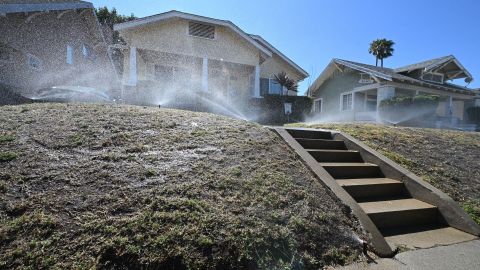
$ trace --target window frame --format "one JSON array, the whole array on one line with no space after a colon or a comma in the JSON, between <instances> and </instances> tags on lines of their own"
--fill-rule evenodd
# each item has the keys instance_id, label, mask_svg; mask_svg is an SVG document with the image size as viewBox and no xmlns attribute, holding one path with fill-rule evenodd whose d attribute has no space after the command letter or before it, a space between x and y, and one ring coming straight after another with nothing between
<instances>
[{"instance_id":1,"label":"window frame","mask_svg":"<svg viewBox=\"0 0 480 270\"><path fill-rule=\"evenodd\" d=\"M89 59L87 60L95 61L96 57L96 54L93 47L85 43L83 43L82 46L82 54L84 59Z\"/></svg>"},{"instance_id":2,"label":"window frame","mask_svg":"<svg viewBox=\"0 0 480 270\"><path fill-rule=\"evenodd\" d=\"M346 92L341 94L340 97L340 110L341 112L348 111L353 111L354 107L354 95L353 91L349 91L351 92ZM343 97L350 95L351 95L351 108L345 109L343 106ZM348 105L348 101L347 99L347 103Z\"/></svg>"},{"instance_id":3,"label":"window frame","mask_svg":"<svg viewBox=\"0 0 480 270\"><path fill-rule=\"evenodd\" d=\"M323 98L315 98L313 102L313 108L312 106L313 111L311 112L316 113L322 113L323 111ZM316 107L317 101L320 101L320 111L317 110L317 105Z\"/></svg>"},{"instance_id":4,"label":"window frame","mask_svg":"<svg viewBox=\"0 0 480 270\"><path fill-rule=\"evenodd\" d=\"M426 73L422 73L421 78L423 80L428 82L437 83L443 84L445 80L445 75L440 73L434 72L424 72ZM433 78L433 75L441 76L441 82L427 79L424 78L425 75L427 75L431 74Z\"/></svg>"}]
</instances>

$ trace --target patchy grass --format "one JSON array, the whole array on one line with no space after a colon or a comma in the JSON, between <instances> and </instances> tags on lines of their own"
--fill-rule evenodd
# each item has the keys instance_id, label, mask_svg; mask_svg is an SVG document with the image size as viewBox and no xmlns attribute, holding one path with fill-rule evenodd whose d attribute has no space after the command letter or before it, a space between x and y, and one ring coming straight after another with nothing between
<instances>
[{"instance_id":1,"label":"patchy grass","mask_svg":"<svg viewBox=\"0 0 480 270\"><path fill-rule=\"evenodd\" d=\"M480 156L480 133L433 129L397 127L369 124L356 124L320 124L307 127L330 129L341 131L351 135L406 168L449 195L463 206L473 219L480 224L479 214L480 204L479 196L480 192L480 169L478 160ZM306 126L303 124L295 124L295 126Z\"/></svg>"},{"instance_id":2,"label":"patchy grass","mask_svg":"<svg viewBox=\"0 0 480 270\"><path fill-rule=\"evenodd\" d=\"M19 155L15 153L10 151L5 151L7 152L0 152L0 162L8 162L13 160L17 158L18 156Z\"/></svg>"},{"instance_id":3,"label":"patchy grass","mask_svg":"<svg viewBox=\"0 0 480 270\"><path fill-rule=\"evenodd\" d=\"M0 130L6 135L15 134L15 139L0 143L0 153L21 153L21 157L0 164L0 268L55 269L90 269L94 268L125 269L151 268L156 269L318 269L327 265L346 264L356 259L362 250L351 236L356 233L365 238L357 222L331 192L323 187L284 142L270 130L255 124L216 115L175 110L129 106L65 104L32 104L0 107Z\"/></svg>"}]
</instances>

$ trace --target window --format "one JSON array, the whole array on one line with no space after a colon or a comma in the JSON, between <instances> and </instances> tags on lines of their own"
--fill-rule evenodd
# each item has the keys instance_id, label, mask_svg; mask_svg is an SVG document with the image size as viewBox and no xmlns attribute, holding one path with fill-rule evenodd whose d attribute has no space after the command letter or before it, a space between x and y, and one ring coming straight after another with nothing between
<instances>
[{"instance_id":1,"label":"window","mask_svg":"<svg viewBox=\"0 0 480 270\"><path fill-rule=\"evenodd\" d=\"M73 63L73 48L69 45L67 45L66 52L66 63L70 65L74 64Z\"/></svg>"},{"instance_id":2,"label":"window","mask_svg":"<svg viewBox=\"0 0 480 270\"><path fill-rule=\"evenodd\" d=\"M361 73L360 76L359 84L360 83L364 84L373 83L373 80L370 74L365 73Z\"/></svg>"},{"instance_id":3,"label":"window","mask_svg":"<svg viewBox=\"0 0 480 270\"><path fill-rule=\"evenodd\" d=\"M283 93L283 90L281 85L274 79L270 79L269 82L269 94L280 95L284 94Z\"/></svg>"},{"instance_id":4,"label":"window","mask_svg":"<svg viewBox=\"0 0 480 270\"><path fill-rule=\"evenodd\" d=\"M322 98L318 98L314 100L313 107L313 112L316 113L321 113L323 109L323 100Z\"/></svg>"},{"instance_id":5,"label":"window","mask_svg":"<svg viewBox=\"0 0 480 270\"><path fill-rule=\"evenodd\" d=\"M345 111L352 110L353 108L353 93L346 93L341 95L341 111Z\"/></svg>"},{"instance_id":6,"label":"window","mask_svg":"<svg viewBox=\"0 0 480 270\"><path fill-rule=\"evenodd\" d=\"M30 67L35 70L41 70L42 68L42 60L35 56L34 55L28 54L27 57L27 62Z\"/></svg>"},{"instance_id":7,"label":"window","mask_svg":"<svg viewBox=\"0 0 480 270\"><path fill-rule=\"evenodd\" d=\"M95 61L96 57L94 50L89 45L85 44L83 44L82 49L82 53L85 59L89 59L93 61L94 59Z\"/></svg>"},{"instance_id":8,"label":"window","mask_svg":"<svg viewBox=\"0 0 480 270\"><path fill-rule=\"evenodd\" d=\"M444 75L443 74L435 73L426 73L422 75L422 78L423 80L438 83L443 83L444 77Z\"/></svg>"},{"instance_id":9,"label":"window","mask_svg":"<svg viewBox=\"0 0 480 270\"><path fill-rule=\"evenodd\" d=\"M215 27L211 25L193 22L189 22L189 29L188 33L192 36L205 38L210 39L214 39L215 37Z\"/></svg>"}]
</instances>

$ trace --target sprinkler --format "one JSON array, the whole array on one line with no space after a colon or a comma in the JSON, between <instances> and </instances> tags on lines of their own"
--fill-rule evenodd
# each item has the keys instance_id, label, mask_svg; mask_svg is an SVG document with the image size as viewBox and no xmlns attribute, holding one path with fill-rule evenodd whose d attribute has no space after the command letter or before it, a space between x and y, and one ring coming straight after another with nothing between
<instances>
[{"instance_id":1,"label":"sprinkler","mask_svg":"<svg viewBox=\"0 0 480 270\"><path fill-rule=\"evenodd\" d=\"M158 108L161 108L161 105L159 103Z\"/></svg>"}]
</instances>

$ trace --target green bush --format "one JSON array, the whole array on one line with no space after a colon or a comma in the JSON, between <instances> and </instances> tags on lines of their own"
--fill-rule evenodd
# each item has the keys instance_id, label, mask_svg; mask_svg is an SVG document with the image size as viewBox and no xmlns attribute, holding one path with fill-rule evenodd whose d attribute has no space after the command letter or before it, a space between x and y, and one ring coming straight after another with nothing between
<instances>
[{"instance_id":1,"label":"green bush","mask_svg":"<svg viewBox=\"0 0 480 270\"><path fill-rule=\"evenodd\" d=\"M479 124L480 126L480 106L474 106L476 107L471 107L467 109L467 111L468 119L474 123Z\"/></svg>"},{"instance_id":2,"label":"green bush","mask_svg":"<svg viewBox=\"0 0 480 270\"><path fill-rule=\"evenodd\" d=\"M417 95L415 96L401 96L395 97L381 101L380 105L380 109L390 109L393 107L405 107L416 106L414 107L423 106L432 106L436 107L439 102L439 96L433 95Z\"/></svg>"},{"instance_id":3,"label":"green bush","mask_svg":"<svg viewBox=\"0 0 480 270\"><path fill-rule=\"evenodd\" d=\"M379 108L380 116L384 121L391 122L402 122L409 121L411 125L415 125L423 123L427 120L435 116L435 111L438 106L440 97L433 95L419 95L415 96L399 96L381 101Z\"/></svg>"}]
</instances>

